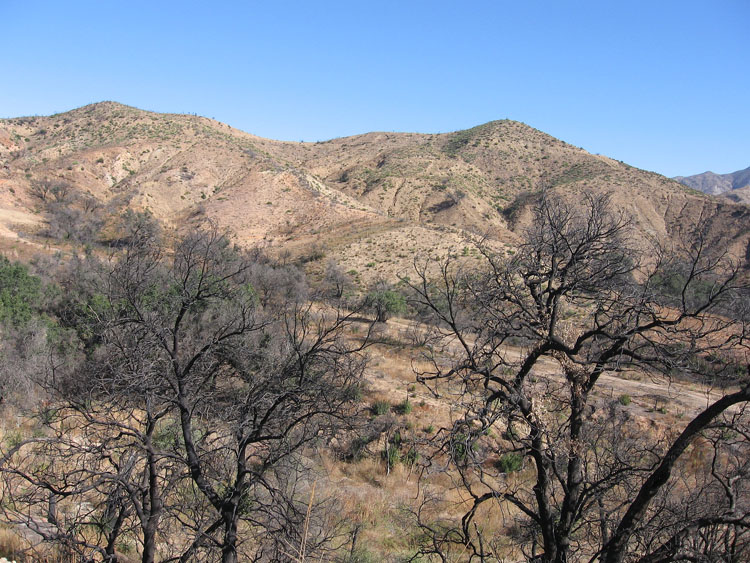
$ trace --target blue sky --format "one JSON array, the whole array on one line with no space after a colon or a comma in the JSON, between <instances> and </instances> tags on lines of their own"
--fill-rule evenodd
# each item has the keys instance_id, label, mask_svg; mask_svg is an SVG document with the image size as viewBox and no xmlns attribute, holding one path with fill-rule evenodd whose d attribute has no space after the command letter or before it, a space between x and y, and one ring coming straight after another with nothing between
<instances>
[{"instance_id":1,"label":"blue sky","mask_svg":"<svg viewBox=\"0 0 750 563\"><path fill-rule=\"evenodd\" d=\"M274 139L314 141L372 131L447 132L502 118L516 119L587 150L668 175L733 171L750 166L750 0L678 1L471 1L285 2L60 1L0 0L0 116L47 115L105 99L155 111L195 113L215 118L252 133Z\"/></svg>"}]
</instances>

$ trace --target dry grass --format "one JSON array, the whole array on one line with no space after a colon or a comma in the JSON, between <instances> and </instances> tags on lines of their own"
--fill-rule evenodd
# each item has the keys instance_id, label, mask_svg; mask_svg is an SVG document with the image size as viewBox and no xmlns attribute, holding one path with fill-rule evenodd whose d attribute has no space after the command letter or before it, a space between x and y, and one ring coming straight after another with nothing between
<instances>
[{"instance_id":1,"label":"dry grass","mask_svg":"<svg viewBox=\"0 0 750 563\"><path fill-rule=\"evenodd\" d=\"M434 471L421 473L416 466L406 463L398 463L388 469L382 456L386 443L386 436L382 435L370 445L372 454L353 461L344 461L328 451L319 452L319 477L314 494L324 498L335 498L349 534L357 530L357 545L378 561L394 561L401 557L413 555L417 548L419 533L413 514L427 490L442 500L425 513L430 518L457 521L467 508L468 500L458 487L453 473ZM393 408L389 415L406 437L426 438L439 428L449 426L452 421L451 404L445 399L436 399L415 381L414 370L428 367L420 363L419 350L403 342L408 324L394 318L383 327L384 343L371 346L372 365L369 374L369 387L363 400L367 405L381 399L398 406L407 396L413 407L406 415ZM657 435L669 427L683 425L670 414L648 413L645 407L653 407L654 401L647 397L661 386L653 381L632 381L602 378L606 391L600 400L611 400L611 393L628 392L636 399L630 408L642 430ZM507 536L518 513L508 505L488 505L479 511L477 518L488 535ZM39 430L38 421L6 405L0 432L0 439L5 442L31 436ZM23 539L7 527L0 529L0 554L13 557L23 546ZM674 390L683 401L692 396L703 401L697 405L681 406L681 412L693 413L706 399L705 390L675 384ZM498 557L518 558L509 539L498 542ZM522 471L507 476L508 483L533 479L533 469L528 467ZM291 553L292 558L301 561L308 557L304 552ZM539 377L556 377L551 363L547 372ZM466 557L459 550L453 554L456 562ZM424 432L427 426L434 427L431 433ZM501 434L499 429L494 432L497 437ZM695 457L701 451L695 447Z\"/></svg>"},{"instance_id":2,"label":"dry grass","mask_svg":"<svg viewBox=\"0 0 750 563\"><path fill-rule=\"evenodd\" d=\"M12 560L21 556L26 545L26 543L23 539L17 532L5 525L0 525L0 557L5 557Z\"/></svg>"}]
</instances>

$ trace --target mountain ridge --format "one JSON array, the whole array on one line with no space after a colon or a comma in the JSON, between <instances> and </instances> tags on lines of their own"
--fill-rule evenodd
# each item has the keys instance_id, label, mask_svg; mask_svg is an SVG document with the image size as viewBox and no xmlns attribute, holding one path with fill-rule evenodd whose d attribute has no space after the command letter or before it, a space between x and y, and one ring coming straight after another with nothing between
<instances>
[{"instance_id":1,"label":"mountain ridge","mask_svg":"<svg viewBox=\"0 0 750 563\"><path fill-rule=\"evenodd\" d=\"M632 222L640 236L669 241L702 216L710 217L718 230L731 234L734 251L743 256L747 249L746 207L701 195L672 180L584 150L514 120L495 120L469 129L439 134L373 132L315 142L276 141L259 137L203 116L149 112L114 102L100 102L50 116L0 119L0 234L8 243L32 243L49 222L49 204L34 196L34 186L43 181L68 183L77 196L58 205L80 210L80 197L89 197L104 205L125 201L128 208L147 210L163 223L177 227L206 216L233 231L242 245L259 244L303 254L316 247L315 255L328 254L365 279L387 277L408 270L415 255L446 256L466 247L472 236L486 236L509 251L519 243L530 218L529 207L540 190L552 190L574 205L587 192L605 193Z\"/></svg>"},{"instance_id":2,"label":"mountain ridge","mask_svg":"<svg viewBox=\"0 0 750 563\"><path fill-rule=\"evenodd\" d=\"M734 190L739 190L750 185L750 167L727 174L717 174L711 171L707 171L703 173L689 176L679 176L672 178L684 185L708 194L715 195L721 195Z\"/></svg>"}]
</instances>

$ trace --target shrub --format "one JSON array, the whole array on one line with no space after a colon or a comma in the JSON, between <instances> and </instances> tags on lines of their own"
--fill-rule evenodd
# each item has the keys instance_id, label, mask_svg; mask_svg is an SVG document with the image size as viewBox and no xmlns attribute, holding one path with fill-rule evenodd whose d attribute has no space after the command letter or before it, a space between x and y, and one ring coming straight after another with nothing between
<instances>
[{"instance_id":1,"label":"shrub","mask_svg":"<svg viewBox=\"0 0 750 563\"><path fill-rule=\"evenodd\" d=\"M401 461L401 457L399 447L393 444L389 445L385 453L385 458L389 469L391 469L397 464Z\"/></svg>"},{"instance_id":2,"label":"shrub","mask_svg":"<svg viewBox=\"0 0 750 563\"><path fill-rule=\"evenodd\" d=\"M350 445L349 451L347 457L349 459L355 461L359 460L363 458L367 452L367 445L371 442L371 438L361 436L353 439Z\"/></svg>"},{"instance_id":3,"label":"shrub","mask_svg":"<svg viewBox=\"0 0 750 563\"><path fill-rule=\"evenodd\" d=\"M402 442L402 438L400 430L396 430L390 440L391 443L398 448L399 447L400 447Z\"/></svg>"},{"instance_id":4,"label":"shrub","mask_svg":"<svg viewBox=\"0 0 750 563\"><path fill-rule=\"evenodd\" d=\"M375 415L382 415L387 414L390 410L391 406L389 402L384 400L380 400L375 402L372 406L372 410Z\"/></svg>"},{"instance_id":5,"label":"shrub","mask_svg":"<svg viewBox=\"0 0 750 563\"><path fill-rule=\"evenodd\" d=\"M6 432L3 442L4 441L7 448L11 449L17 446L23 442L23 436L19 430L14 430Z\"/></svg>"},{"instance_id":6,"label":"shrub","mask_svg":"<svg viewBox=\"0 0 750 563\"><path fill-rule=\"evenodd\" d=\"M406 300L402 294L380 284L376 288L367 295L365 299L365 305L373 311L376 317L376 322L386 322L391 316L402 314L406 311Z\"/></svg>"},{"instance_id":7,"label":"shrub","mask_svg":"<svg viewBox=\"0 0 750 563\"><path fill-rule=\"evenodd\" d=\"M357 547L349 556L349 557L345 559L345 563L374 563L378 560L376 556L371 553L370 551L363 547Z\"/></svg>"},{"instance_id":8,"label":"shrub","mask_svg":"<svg viewBox=\"0 0 750 563\"><path fill-rule=\"evenodd\" d=\"M620 404L624 406L628 406L631 402L631 397L627 394L623 394L618 397L618 400Z\"/></svg>"},{"instance_id":9,"label":"shrub","mask_svg":"<svg viewBox=\"0 0 750 563\"><path fill-rule=\"evenodd\" d=\"M361 401L363 394L362 386L359 384L355 384L350 386L346 389L347 395L350 400L357 401Z\"/></svg>"},{"instance_id":10,"label":"shrub","mask_svg":"<svg viewBox=\"0 0 750 563\"><path fill-rule=\"evenodd\" d=\"M477 445L472 436L461 433L457 433L452 436L450 445L452 458L454 462L460 465L466 463L469 453L477 450Z\"/></svg>"},{"instance_id":11,"label":"shrub","mask_svg":"<svg viewBox=\"0 0 750 563\"><path fill-rule=\"evenodd\" d=\"M407 397L403 402L398 405L398 409L399 411L402 415L406 415L410 414L413 410L413 406Z\"/></svg>"},{"instance_id":12,"label":"shrub","mask_svg":"<svg viewBox=\"0 0 750 563\"><path fill-rule=\"evenodd\" d=\"M520 435L516 429L512 424L509 424L506 430L502 434L502 438L508 441L512 442L520 439Z\"/></svg>"},{"instance_id":13,"label":"shrub","mask_svg":"<svg viewBox=\"0 0 750 563\"><path fill-rule=\"evenodd\" d=\"M7 258L0 256L0 322L7 323L17 326L24 324L30 320L41 305L42 296L40 279L29 274L27 268L19 263L11 264Z\"/></svg>"},{"instance_id":14,"label":"shrub","mask_svg":"<svg viewBox=\"0 0 750 563\"><path fill-rule=\"evenodd\" d=\"M512 473L521 470L523 463L523 456L517 452L509 452L504 454L498 459L497 466L502 473Z\"/></svg>"}]
</instances>

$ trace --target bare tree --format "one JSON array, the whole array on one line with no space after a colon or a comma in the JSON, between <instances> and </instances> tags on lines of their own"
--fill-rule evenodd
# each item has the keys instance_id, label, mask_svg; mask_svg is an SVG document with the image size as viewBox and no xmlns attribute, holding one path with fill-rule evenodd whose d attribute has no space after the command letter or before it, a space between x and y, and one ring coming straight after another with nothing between
<instances>
[{"instance_id":1,"label":"bare tree","mask_svg":"<svg viewBox=\"0 0 750 563\"><path fill-rule=\"evenodd\" d=\"M345 294L353 288L353 281L348 273L344 271L338 263L334 259L329 259L326 263L324 278L324 286L329 297L338 300L344 298Z\"/></svg>"},{"instance_id":2,"label":"bare tree","mask_svg":"<svg viewBox=\"0 0 750 563\"><path fill-rule=\"evenodd\" d=\"M336 531L329 502L320 496L311 503L311 448L346 428L356 413L356 399L366 361L367 336L353 344L342 338L353 314L309 303L302 278L294 268L276 266L256 252L245 252L233 246L226 234L211 224L176 237L164 237L147 221L133 221L121 244L106 261L93 256L74 261L58 311L61 324L77 332L85 358L75 369L51 371L43 382L51 397L45 440L30 441L7 456L4 472L8 497L28 509L18 521L36 528L46 542L69 546L82 556L117 561L116 545L121 537L136 538L143 562L215 560L278 560L286 553L320 553ZM45 519L39 506L48 501L57 506L53 520ZM86 531L98 524L99 535Z\"/></svg>"},{"instance_id":3,"label":"bare tree","mask_svg":"<svg viewBox=\"0 0 750 563\"><path fill-rule=\"evenodd\" d=\"M341 335L350 318L340 311L321 311L285 292L296 284L277 283L283 270L257 267L257 257L234 248L224 234L212 226L179 237L169 249L154 240L146 230L143 237L131 237L123 255L114 260L102 284L106 300L96 322L102 322L109 340L118 344L106 350L106 361L119 363L114 372L127 382L123 389L142 402L149 396L159 412L179 428L179 445L175 448L195 490L206 500L205 508L214 516L183 524L185 529L195 527L195 539L181 557L186 560L202 550L219 548L223 561L235 561L243 533L240 522L247 521L254 540L249 552L261 553L265 540L281 538L272 521L266 518L279 503L286 489L278 487L279 466L290 463L311 442L332 434L347 418L365 364L360 345L348 348ZM255 287L269 287L262 275L274 275L278 298L264 291L263 304ZM286 499L287 506L299 506L299 499ZM288 276L297 276L287 268Z\"/></svg>"},{"instance_id":4,"label":"bare tree","mask_svg":"<svg viewBox=\"0 0 750 563\"><path fill-rule=\"evenodd\" d=\"M738 358L731 349L744 343L743 328L736 318L743 286L737 268L725 257L707 250L699 225L692 241L683 248L645 253L634 247L627 220L613 211L605 197L587 196L578 210L545 193L536 209L534 224L523 247L510 258L494 254L487 245L479 246L488 266L483 272L464 272L451 261L441 264L439 280L430 279L426 263L418 266L418 283L413 283L416 305L431 311L436 324L425 353L433 368L417 375L436 394L449 396L459 415L436 436L431 461L448 460L460 488L470 496L470 506L458 527L428 521L420 511L420 520L432 538L422 551L444 555L455 545L465 546L474 559L496 558L497 537L481 518L490 504L504 512L506 526L514 521L516 539L528 558L541 561L600 560L614 563L635 555L649 562L649 554L677 553L694 534L718 526L732 526L734 537L745 537L748 503L732 487L746 487L743 470L731 476L728 451L717 449L714 472L704 473L714 484L700 489L712 508L681 514L682 528L674 510L670 525L656 517L667 506L686 502L685 488L674 485L676 470L691 472L681 465L683 454L725 414L750 399L747 383L708 406L668 441L642 435L624 418L622 406L615 403L604 408L596 390L602 374L640 370L713 382L736 372ZM529 467L525 479L509 479L507 473ZM487 434L503 429L503 439L490 439ZM554 365L559 375L546 375Z\"/></svg>"},{"instance_id":5,"label":"bare tree","mask_svg":"<svg viewBox=\"0 0 750 563\"><path fill-rule=\"evenodd\" d=\"M43 202L46 202L53 188L57 183L53 180L46 178L31 182L30 189L29 191L32 196L37 198Z\"/></svg>"}]
</instances>

